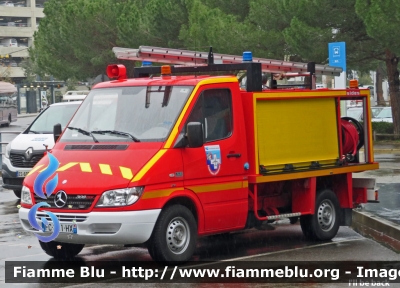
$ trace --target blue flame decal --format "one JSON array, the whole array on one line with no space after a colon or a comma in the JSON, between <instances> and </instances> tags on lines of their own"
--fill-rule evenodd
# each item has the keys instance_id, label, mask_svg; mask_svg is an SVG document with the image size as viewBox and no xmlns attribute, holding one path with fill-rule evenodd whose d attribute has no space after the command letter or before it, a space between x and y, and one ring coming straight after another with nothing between
<instances>
[{"instance_id":1,"label":"blue flame decal","mask_svg":"<svg viewBox=\"0 0 400 288\"><path fill-rule=\"evenodd\" d=\"M50 178L53 173L58 169L59 165L58 161L52 154L48 153L47 154L49 158L49 165L40 173L39 173L34 182L34 193L40 197L40 198L45 199L50 196L54 191L58 183L58 175L57 175L51 180L47 183L46 187L46 191L47 197L46 196L43 190L43 187L46 180Z\"/></svg>"},{"instance_id":2,"label":"blue flame decal","mask_svg":"<svg viewBox=\"0 0 400 288\"><path fill-rule=\"evenodd\" d=\"M58 183L58 173L50 180L51 176L55 173L59 166L58 160L51 153L46 153L49 158L49 164L42 172L38 174L34 182L33 189L34 187L34 193L43 199L47 199L54 191ZM50 222L44 217L41 217L41 227L37 221L36 216L37 211L41 207L52 207L47 203L41 202L36 204L29 210L28 214L28 218L29 222L33 228L39 231L45 232L46 230L49 231L49 226ZM58 218L52 213L48 211L41 211L47 214L50 218L53 224L53 233L49 236L43 236L36 233L34 234L40 241L45 242L49 242L55 239L59 235L60 231L60 224ZM43 189L44 183L49 179L50 179L45 186L45 192Z\"/></svg>"},{"instance_id":3,"label":"blue flame decal","mask_svg":"<svg viewBox=\"0 0 400 288\"><path fill-rule=\"evenodd\" d=\"M28 213L28 220L32 227L39 231L41 231L45 230L48 226L49 222L43 217L41 218L42 222L42 227L39 225L36 219L36 215L38 208L45 206L46 207L50 207L50 205L44 202L43 202L36 204L32 207ZM40 241L45 242L49 242L53 240L57 237L60 232L60 224L57 217L52 213L47 211L41 211L47 214L49 216L53 223L53 231L51 235L49 236L43 236L35 233L35 235Z\"/></svg>"}]
</instances>

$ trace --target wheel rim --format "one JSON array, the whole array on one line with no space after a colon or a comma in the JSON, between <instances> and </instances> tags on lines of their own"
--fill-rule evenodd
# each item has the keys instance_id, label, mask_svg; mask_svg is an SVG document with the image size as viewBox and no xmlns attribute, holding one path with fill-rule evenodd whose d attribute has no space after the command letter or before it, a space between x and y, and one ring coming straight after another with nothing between
<instances>
[{"instance_id":1,"label":"wheel rim","mask_svg":"<svg viewBox=\"0 0 400 288\"><path fill-rule=\"evenodd\" d=\"M331 230L335 223L336 219L336 214L335 209L333 204L330 200L326 199L327 200L322 201L318 209L318 221L319 225L322 230L327 231Z\"/></svg>"},{"instance_id":2,"label":"wheel rim","mask_svg":"<svg viewBox=\"0 0 400 288\"><path fill-rule=\"evenodd\" d=\"M184 252L188 246L190 239L190 231L189 226L186 220L181 217L177 217L171 220L167 228L166 235L167 246L172 253L176 254L180 254Z\"/></svg>"}]
</instances>

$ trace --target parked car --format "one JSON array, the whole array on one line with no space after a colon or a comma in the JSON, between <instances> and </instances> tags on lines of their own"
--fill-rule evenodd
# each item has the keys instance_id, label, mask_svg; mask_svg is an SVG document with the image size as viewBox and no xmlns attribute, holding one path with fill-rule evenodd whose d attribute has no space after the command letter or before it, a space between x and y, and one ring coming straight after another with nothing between
<instances>
[{"instance_id":1,"label":"parked car","mask_svg":"<svg viewBox=\"0 0 400 288\"><path fill-rule=\"evenodd\" d=\"M22 186L24 178L29 172L44 155L46 150L45 145L50 149L54 146L53 126L59 122L64 129L82 101L76 101L74 102L67 102L52 104L40 114L37 117L27 129L20 134L11 142L7 145L5 153L3 157L2 168L3 187L14 191L15 195L20 199Z\"/></svg>"},{"instance_id":2,"label":"parked car","mask_svg":"<svg viewBox=\"0 0 400 288\"><path fill-rule=\"evenodd\" d=\"M392 111L391 107L383 107L383 109L373 118L372 119L373 122L384 122L393 123L392 112Z\"/></svg>"},{"instance_id":3,"label":"parked car","mask_svg":"<svg viewBox=\"0 0 400 288\"><path fill-rule=\"evenodd\" d=\"M351 107L347 109L347 114L346 116L353 118L358 121L363 121L363 108L362 106L360 107ZM375 117L386 107L371 107L371 121L374 121Z\"/></svg>"},{"instance_id":4,"label":"parked car","mask_svg":"<svg viewBox=\"0 0 400 288\"><path fill-rule=\"evenodd\" d=\"M14 7L14 3L11 1L0 1L0 6L5 6Z\"/></svg>"},{"instance_id":5,"label":"parked car","mask_svg":"<svg viewBox=\"0 0 400 288\"><path fill-rule=\"evenodd\" d=\"M18 41L14 38L4 38L6 39L1 39L0 41L1 45L5 46L6 47L18 47Z\"/></svg>"},{"instance_id":6,"label":"parked car","mask_svg":"<svg viewBox=\"0 0 400 288\"><path fill-rule=\"evenodd\" d=\"M375 118L382 110L384 107L371 107L371 109L372 113L371 118Z\"/></svg>"},{"instance_id":7,"label":"parked car","mask_svg":"<svg viewBox=\"0 0 400 288\"><path fill-rule=\"evenodd\" d=\"M352 107L347 109L347 117L350 117L358 121L362 121L363 115L363 107Z\"/></svg>"}]
</instances>

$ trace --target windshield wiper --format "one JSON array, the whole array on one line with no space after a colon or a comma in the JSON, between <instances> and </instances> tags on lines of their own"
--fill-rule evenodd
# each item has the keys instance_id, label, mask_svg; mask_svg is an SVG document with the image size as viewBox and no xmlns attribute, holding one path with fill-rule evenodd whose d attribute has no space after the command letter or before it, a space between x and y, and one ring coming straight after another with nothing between
<instances>
[{"instance_id":1,"label":"windshield wiper","mask_svg":"<svg viewBox=\"0 0 400 288\"><path fill-rule=\"evenodd\" d=\"M38 134L40 133L38 132L33 130L28 130L30 131L27 133L33 132L31 133Z\"/></svg>"},{"instance_id":2,"label":"windshield wiper","mask_svg":"<svg viewBox=\"0 0 400 288\"><path fill-rule=\"evenodd\" d=\"M75 130L85 135L90 136L92 137L95 143L99 143L99 142L92 133L87 131L80 128L72 127L67 127L68 129Z\"/></svg>"},{"instance_id":3,"label":"windshield wiper","mask_svg":"<svg viewBox=\"0 0 400 288\"><path fill-rule=\"evenodd\" d=\"M111 134L122 135L130 137L133 141L138 142L140 142L140 140L131 134L126 132L119 131L113 130L99 130L95 131L92 131L92 133L101 134L109 133Z\"/></svg>"}]
</instances>

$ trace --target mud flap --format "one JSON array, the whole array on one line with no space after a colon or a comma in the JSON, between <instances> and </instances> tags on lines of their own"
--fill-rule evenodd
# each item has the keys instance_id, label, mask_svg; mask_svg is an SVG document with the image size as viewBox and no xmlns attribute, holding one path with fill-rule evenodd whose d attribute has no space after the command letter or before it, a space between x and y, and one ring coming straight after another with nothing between
<instances>
[{"instance_id":1,"label":"mud flap","mask_svg":"<svg viewBox=\"0 0 400 288\"><path fill-rule=\"evenodd\" d=\"M352 209L350 208L341 208L340 211L340 226L350 226L352 223Z\"/></svg>"}]
</instances>

